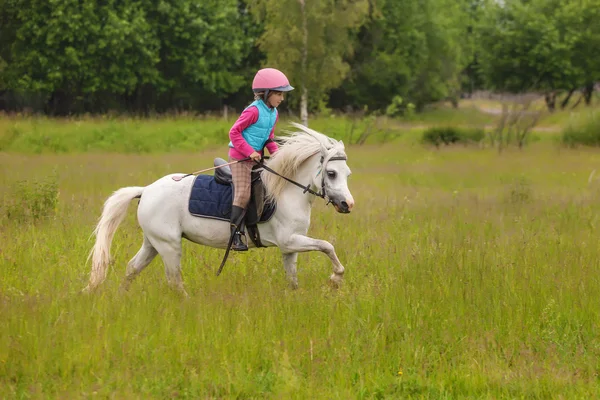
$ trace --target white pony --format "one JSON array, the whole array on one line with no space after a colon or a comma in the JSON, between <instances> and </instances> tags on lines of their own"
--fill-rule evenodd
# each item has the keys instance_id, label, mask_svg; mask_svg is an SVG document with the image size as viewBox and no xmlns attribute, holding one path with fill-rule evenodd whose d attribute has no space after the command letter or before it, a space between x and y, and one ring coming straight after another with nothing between
<instances>
[{"instance_id":1,"label":"white pony","mask_svg":"<svg viewBox=\"0 0 600 400\"><path fill-rule=\"evenodd\" d=\"M207 246L226 249L230 236L230 222L194 216L188 211L188 202L195 176L189 176L177 181L173 177L179 178L181 174L170 174L145 187L127 187L117 190L105 202L100 220L95 229L96 241L90 255L92 267L89 283L84 292L90 292L105 280L111 259L110 248L116 229L125 217L129 203L136 198L140 198L137 214L139 224L144 232L143 244L138 252L128 263L123 288L127 289L136 276L159 254L163 259L168 283L187 296L183 284L180 266L182 250L182 238ZM343 143L301 125L293 123L298 130L283 138L279 150L264 164L283 176L319 192L341 213L349 213L355 204L346 182L351 172L346 162L347 157ZM335 287L343 281L344 268L337 256L333 245L326 241L306 236L310 224L311 208L315 196L290 183L278 176L263 170L261 177L267 193L277 204L276 211L269 221L258 225L261 241L266 246L276 246L280 248L287 277L292 288L298 288L296 267L298 252L321 251L329 257L333 265L333 273L329 278ZM253 243L249 241L248 246L253 248Z\"/></svg>"}]
</instances>

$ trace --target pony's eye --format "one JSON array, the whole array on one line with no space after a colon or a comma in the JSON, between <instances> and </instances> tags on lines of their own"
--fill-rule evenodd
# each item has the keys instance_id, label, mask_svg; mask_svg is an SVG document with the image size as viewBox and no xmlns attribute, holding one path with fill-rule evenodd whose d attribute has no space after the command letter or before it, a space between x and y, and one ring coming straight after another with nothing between
<instances>
[{"instance_id":1,"label":"pony's eye","mask_svg":"<svg viewBox=\"0 0 600 400\"><path fill-rule=\"evenodd\" d=\"M335 179L337 175L335 171L327 171L327 176L331 179Z\"/></svg>"}]
</instances>

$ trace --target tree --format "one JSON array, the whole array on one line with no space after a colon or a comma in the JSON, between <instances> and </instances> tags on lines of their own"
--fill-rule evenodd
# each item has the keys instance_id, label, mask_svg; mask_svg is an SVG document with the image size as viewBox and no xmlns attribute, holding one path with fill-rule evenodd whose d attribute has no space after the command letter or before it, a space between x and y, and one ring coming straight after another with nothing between
<instances>
[{"instance_id":1,"label":"tree","mask_svg":"<svg viewBox=\"0 0 600 400\"><path fill-rule=\"evenodd\" d=\"M598 23L600 0L585 0L575 3L565 0L507 0L502 3L491 1L486 4L486 11L478 28L479 40L480 64L488 85L495 90L503 90L516 93L531 91L540 91L544 93L549 111L554 110L557 95L564 91L570 92L584 85L594 82L600 78L599 56L596 50L600 44L600 30Z\"/></svg>"},{"instance_id":2,"label":"tree","mask_svg":"<svg viewBox=\"0 0 600 400\"><path fill-rule=\"evenodd\" d=\"M308 2L304 0L255 0L251 2L254 15L264 25L264 31L258 42L259 47L266 55L268 65L280 69L290 78L292 85L298 87L300 98L301 122L308 126L308 110L317 108L327 96L328 91L338 86L351 68L345 60L353 51L353 34L361 25L368 10L368 0L312 0Z\"/></svg>"},{"instance_id":3,"label":"tree","mask_svg":"<svg viewBox=\"0 0 600 400\"><path fill-rule=\"evenodd\" d=\"M152 35L151 28L145 20L143 11L136 4L111 1L101 8L94 1L62 0L42 1L38 0L20 1L15 16L16 35L11 47L10 55L11 61L7 68L6 74L13 90L48 93L50 111L63 114L73 111L73 103L84 104L90 95L102 91L121 93L131 90L140 82L151 81L156 75L151 67L156 61L157 40Z\"/></svg>"},{"instance_id":4,"label":"tree","mask_svg":"<svg viewBox=\"0 0 600 400\"><path fill-rule=\"evenodd\" d=\"M572 83L571 92L577 88L583 88L583 94L586 104L590 104L593 91L596 82L600 81L600 41L600 0L583 0L579 2L565 2L562 7L558 22L559 27L563 29L565 40L570 46L570 56L574 73L574 79Z\"/></svg>"},{"instance_id":5,"label":"tree","mask_svg":"<svg viewBox=\"0 0 600 400\"><path fill-rule=\"evenodd\" d=\"M465 20L466 8L460 3L448 0L426 0L417 2L409 0L371 0L368 18L358 36L358 44L352 69L341 89L336 91L334 98L335 105L339 107L344 104L357 104L362 107L367 105L372 110L384 110L396 96L402 97L404 106L412 104L421 109L428 103L443 99L458 92L460 85L460 74L469 62L466 35Z\"/></svg>"},{"instance_id":6,"label":"tree","mask_svg":"<svg viewBox=\"0 0 600 400\"><path fill-rule=\"evenodd\" d=\"M477 43L477 36L476 27L479 22L485 0L466 0L460 3L464 6L466 25L465 23L466 34L464 46L467 64L462 72L461 87L463 93L467 93L469 96L476 90L484 89L484 82L480 72L479 61L479 57Z\"/></svg>"},{"instance_id":7,"label":"tree","mask_svg":"<svg viewBox=\"0 0 600 400\"><path fill-rule=\"evenodd\" d=\"M11 58L10 49L16 35L16 27L14 26L14 22L17 9L15 0L0 0L0 91L6 90L8 83L5 78L5 70Z\"/></svg>"},{"instance_id":8,"label":"tree","mask_svg":"<svg viewBox=\"0 0 600 400\"><path fill-rule=\"evenodd\" d=\"M185 108L197 105L200 98L219 102L221 97L238 89L244 82L239 75L240 61L250 50L252 39L245 36L239 22L244 18L238 11L238 2L234 0L207 0L200 2L193 0L158 1L142 0L1 0L5 6L0 14L1 21L10 20L10 25L0 29L12 33L10 46L0 41L0 58L9 60L0 71L0 82L9 82L11 90L47 94L47 112L62 114L85 111L101 111L116 96L120 96L130 110L155 108Z\"/></svg>"},{"instance_id":9,"label":"tree","mask_svg":"<svg viewBox=\"0 0 600 400\"><path fill-rule=\"evenodd\" d=\"M144 0L144 7L147 11L147 19L154 28L157 36L160 40L159 60L156 66L159 73L158 92L166 95L166 108L191 108L193 104L197 104L199 98L219 101L222 97L239 89L245 83L240 71L241 60L251 51L252 37L247 37L243 29L245 16L239 13L237 0L205 0L201 1L189 0L165 1Z\"/></svg>"}]
</instances>

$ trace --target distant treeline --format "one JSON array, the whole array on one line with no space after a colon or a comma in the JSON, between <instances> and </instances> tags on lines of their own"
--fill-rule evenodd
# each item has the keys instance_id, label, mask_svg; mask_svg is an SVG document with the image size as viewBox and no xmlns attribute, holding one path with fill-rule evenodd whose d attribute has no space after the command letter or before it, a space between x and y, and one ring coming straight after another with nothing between
<instances>
[{"instance_id":1,"label":"distant treeline","mask_svg":"<svg viewBox=\"0 0 600 400\"><path fill-rule=\"evenodd\" d=\"M27 110L54 115L117 112L141 114L181 111L204 112L230 106L239 109L251 100L250 84L255 71L266 65L282 69L296 88L284 105L300 115L329 108L346 111L378 112L393 115L421 109L432 102L447 100L456 104L459 98L478 90L544 93L549 108L566 107L575 96L589 103L596 83L600 80L600 0L273 0L0 0L0 110L15 111Z\"/></svg>"}]
</instances>

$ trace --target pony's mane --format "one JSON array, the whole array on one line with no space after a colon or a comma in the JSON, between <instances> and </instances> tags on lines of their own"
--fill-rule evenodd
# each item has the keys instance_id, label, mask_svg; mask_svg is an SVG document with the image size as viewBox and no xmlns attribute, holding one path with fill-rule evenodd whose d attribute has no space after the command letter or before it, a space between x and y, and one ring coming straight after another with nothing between
<instances>
[{"instance_id":1,"label":"pony's mane","mask_svg":"<svg viewBox=\"0 0 600 400\"><path fill-rule=\"evenodd\" d=\"M298 129L295 131L284 131L288 135L279 138L281 143L278 151L272 155L267 164L270 168L276 171L280 174L291 179L295 176L298 169L302 163L312 156L323 151L330 151L335 147L339 149L339 153L344 153L344 146L342 142L333 139L323 134L297 123L292 122L291 125ZM278 199L287 183L285 180L271 173L265 171L261 174L268 198L276 200Z\"/></svg>"}]
</instances>

